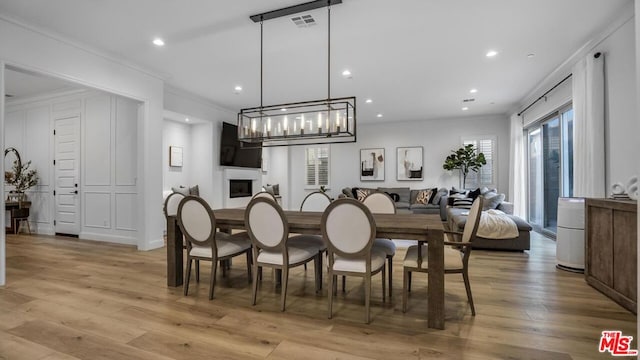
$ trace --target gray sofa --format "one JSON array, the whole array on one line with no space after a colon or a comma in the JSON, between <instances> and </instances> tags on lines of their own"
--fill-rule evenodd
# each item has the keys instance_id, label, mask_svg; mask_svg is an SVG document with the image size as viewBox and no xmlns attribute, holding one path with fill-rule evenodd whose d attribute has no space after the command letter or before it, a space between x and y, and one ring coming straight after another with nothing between
<instances>
[{"instance_id":1,"label":"gray sofa","mask_svg":"<svg viewBox=\"0 0 640 360\"><path fill-rule=\"evenodd\" d=\"M519 236L512 239L492 239L477 237L473 244L473 248L486 249L491 249L521 251L530 250L530 232L533 228L526 221L517 216L513 215L513 204L508 202L503 202L496 208L506 213L514 222L518 228ZM445 214L446 224L449 229L455 231L463 231L468 216L462 213L468 213L468 209L454 207L450 205L446 205ZM447 199L445 203L449 202Z\"/></svg>"},{"instance_id":2,"label":"gray sofa","mask_svg":"<svg viewBox=\"0 0 640 360\"><path fill-rule=\"evenodd\" d=\"M399 199L395 202L396 208L399 212L410 211L417 214L435 214L440 215L441 219L445 215L441 212L446 208L447 195L448 190L444 188L438 189L437 194L433 196L430 203L426 204L417 203L416 199L420 191L426 189L411 189L407 187L395 187L391 188L387 187L381 187L377 188L357 188L366 190L370 192L384 192L388 194L397 194ZM341 196L355 198L351 188L343 188ZM444 206L441 202L444 201Z\"/></svg>"}]
</instances>

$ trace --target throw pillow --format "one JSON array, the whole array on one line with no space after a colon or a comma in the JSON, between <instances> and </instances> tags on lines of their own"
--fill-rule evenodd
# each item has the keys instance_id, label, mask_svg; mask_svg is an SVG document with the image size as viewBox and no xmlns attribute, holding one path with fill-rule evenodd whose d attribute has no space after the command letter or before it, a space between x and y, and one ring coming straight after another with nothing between
<instances>
[{"instance_id":1,"label":"throw pillow","mask_svg":"<svg viewBox=\"0 0 640 360\"><path fill-rule=\"evenodd\" d=\"M440 203L440 199L444 196L448 194L448 190L445 188L440 188L434 195L431 201L432 203L437 205Z\"/></svg>"},{"instance_id":2,"label":"throw pillow","mask_svg":"<svg viewBox=\"0 0 640 360\"><path fill-rule=\"evenodd\" d=\"M171 189L173 192L180 193L185 196L191 195L189 193L189 189L183 186L178 186L180 187L172 187Z\"/></svg>"},{"instance_id":3,"label":"throw pillow","mask_svg":"<svg viewBox=\"0 0 640 360\"><path fill-rule=\"evenodd\" d=\"M280 195L279 192L279 184L267 184L267 186L271 186L273 190L273 195L277 196Z\"/></svg>"},{"instance_id":4,"label":"throw pillow","mask_svg":"<svg viewBox=\"0 0 640 360\"><path fill-rule=\"evenodd\" d=\"M429 204L432 195L433 189L427 189L423 190L420 190L417 195L416 198L416 204L425 204L423 205Z\"/></svg>"},{"instance_id":5,"label":"throw pillow","mask_svg":"<svg viewBox=\"0 0 640 360\"><path fill-rule=\"evenodd\" d=\"M353 193L351 188L350 187L346 187L342 189L342 194L349 198L353 198Z\"/></svg>"},{"instance_id":6,"label":"throw pillow","mask_svg":"<svg viewBox=\"0 0 640 360\"><path fill-rule=\"evenodd\" d=\"M474 200L479 196L481 195L481 189L479 188L475 189L477 190L471 191L468 195L468 197Z\"/></svg>"},{"instance_id":7,"label":"throw pillow","mask_svg":"<svg viewBox=\"0 0 640 360\"><path fill-rule=\"evenodd\" d=\"M194 186L189 188L188 193L189 191L189 195L198 196L199 196L199 186L197 185Z\"/></svg>"},{"instance_id":8,"label":"throw pillow","mask_svg":"<svg viewBox=\"0 0 640 360\"><path fill-rule=\"evenodd\" d=\"M471 208L473 201L471 198L457 198L453 200L453 206L455 207L469 209Z\"/></svg>"},{"instance_id":9,"label":"throw pillow","mask_svg":"<svg viewBox=\"0 0 640 360\"><path fill-rule=\"evenodd\" d=\"M274 189L272 185L267 185L263 187L266 192L270 193L270 194L275 196L275 194Z\"/></svg>"},{"instance_id":10,"label":"throw pillow","mask_svg":"<svg viewBox=\"0 0 640 360\"><path fill-rule=\"evenodd\" d=\"M360 188L354 187L351 189L352 193L352 197L356 199L358 198L357 194L357 190Z\"/></svg>"},{"instance_id":11,"label":"throw pillow","mask_svg":"<svg viewBox=\"0 0 640 360\"><path fill-rule=\"evenodd\" d=\"M368 189L358 189L356 190L357 196L357 200L362 202L368 196L370 192Z\"/></svg>"},{"instance_id":12,"label":"throw pillow","mask_svg":"<svg viewBox=\"0 0 640 360\"><path fill-rule=\"evenodd\" d=\"M505 194L495 194L490 197L486 196L485 195L483 206L483 210L486 210L495 209L503 202L505 198Z\"/></svg>"},{"instance_id":13,"label":"throw pillow","mask_svg":"<svg viewBox=\"0 0 640 360\"><path fill-rule=\"evenodd\" d=\"M458 189L454 187L452 187L452 189L450 191L450 195L458 194L462 194L466 196L467 192L467 191L462 189Z\"/></svg>"},{"instance_id":14,"label":"throw pillow","mask_svg":"<svg viewBox=\"0 0 640 360\"><path fill-rule=\"evenodd\" d=\"M392 198L394 202L398 202L400 199L400 195L396 193L388 193L388 195Z\"/></svg>"}]
</instances>

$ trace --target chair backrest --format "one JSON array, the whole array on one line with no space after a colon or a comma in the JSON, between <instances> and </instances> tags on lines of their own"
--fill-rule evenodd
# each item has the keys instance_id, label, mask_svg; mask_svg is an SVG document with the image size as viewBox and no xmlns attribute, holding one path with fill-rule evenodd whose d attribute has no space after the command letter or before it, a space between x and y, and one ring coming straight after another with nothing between
<instances>
[{"instance_id":1,"label":"chair backrest","mask_svg":"<svg viewBox=\"0 0 640 360\"><path fill-rule=\"evenodd\" d=\"M300 211L309 211L324 212L327 207L331 202L331 198L323 192L319 191L315 191L307 195L301 204Z\"/></svg>"},{"instance_id":2,"label":"chair backrest","mask_svg":"<svg viewBox=\"0 0 640 360\"><path fill-rule=\"evenodd\" d=\"M191 242L201 246L205 246L209 245L215 250L214 242L215 238L216 221L213 212L207 202L202 198L195 196L186 196L179 203L177 214L178 223L181 230L188 242L187 246L190 247Z\"/></svg>"},{"instance_id":3,"label":"chair backrest","mask_svg":"<svg viewBox=\"0 0 640 360\"><path fill-rule=\"evenodd\" d=\"M366 196L362 203L373 213L380 214L396 214L396 209L395 203L390 196L383 192L374 192Z\"/></svg>"},{"instance_id":4,"label":"chair backrest","mask_svg":"<svg viewBox=\"0 0 640 360\"><path fill-rule=\"evenodd\" d=\"M173 192L166 198L163 209L165 217L173 216L177 215L179 205L181 201L186 196L181 193Z\"/></svg>"},{"instance_id":5,"label":"chair backrest","mask_svg":"<svg viewBox=\"0 0 640 360\"><path fill-rule=\"evenodd\" d=\"M363 256L370 252L376 235L376 227L374 218L369 209L360 202L354 199L344 198L333 201L327 208L323 214L321 222L321 228L322 234L327 243L329 251L341 256L350 258Z\"/></svg>"},{"instance_id":6,"label":"chair backrest","mask_svg":"<svg viewBox=\"0 0 640 360\"><path fill-rule=\"evenodd\" d=\"M245 212L245 226L253 244L260 248L270 250L277 249L284 250L289 233L289 227L282 209L275 202L267 197L255 197L248 205Z\"/></svg>"},{"instance_id":7,"label":"chair backrest","mask_svg":"<svg viewBox=\"0 0 640 360\"><path fill-rule=\"evenodd\" d=\"M475 239L478 228L482 210L484 200L483 196L478 196L473 203L469 212L465 225L461 241L464 242L471 242Z\"/></svg>"},{"instance_id":8,"label":"chair backrest","mask_svg":"<svg viewBox=\"0 0 640 360\"><path fill-rule=\"evenodd\" d=\"M265 191L261 191L253 195L252 199L259 198L266 198L272 200L272 201L277 203L277 201L274 195L271 193Z\"/></svg>"},{"instance_id":9,"label":"chair backrest","mask_svg":"<svg viewBox=\"0 0 640 360\"><path fill-rule=\"evenodd\" d=\"M21 207L23 208L12 209L11 212L11 217L15 219L25 219L29 217L29 214L30 212L28 207Z\"/></svg>"}]
</instances>

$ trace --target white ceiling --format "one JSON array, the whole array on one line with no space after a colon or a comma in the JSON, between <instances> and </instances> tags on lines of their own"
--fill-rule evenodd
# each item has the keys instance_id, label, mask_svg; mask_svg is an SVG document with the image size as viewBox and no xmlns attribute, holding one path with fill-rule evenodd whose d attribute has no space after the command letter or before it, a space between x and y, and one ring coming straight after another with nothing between
<instances>
[{"instance_id":1,"label":"white ceiling","mask_svg":"<svg viewBox=\"0 0 640 360\"><path fill-rule=\"evenodd\" d=\"M42 75L30 73L15 69L7 69L5 73L6 93L8 98L31 97L56 92L72 90L80 87L73 84L56 78L43 76Z\"/></svg>"},{"instance_id":2,"label":"white ceiling","mask_svg":"<svg viewBox=\"0 0 640 360\"><path fill-rule=\"evenodd\" d=\"M343 4L333 6L331 21L331 97L356 96L358 100L358 118L360 122L417 120L507 113L544 78L577 50L621 15L632 0L344 0ZM205 97L233 111L260 104L260 26L249 19L250 15L301 3L305 0L238 0L234 1L200 0L179 1L173 0L100 1L92 0L0 0L0 14L37 26L140 66L166 78L167 83ZM264 105L327 98L327 21L326 8L310 12L319 24L308 28L298 28L287 18L264 21ZM154 36L164 37L167 46L159 49L150 43ZM471 97L476 99L464 113L462 100ZM500 52L495 58L486 58L485 53L492 48ZM352 70L352 79L344 79L340 73L345 69ZM236 85L244 87L240 94L233 93ZM470 88L477 88L479 93L469 94ZM374 100L371 104L365 104L366 97ZM377 112L385 116L376 119Z\"/></svg>"}]
</instances>

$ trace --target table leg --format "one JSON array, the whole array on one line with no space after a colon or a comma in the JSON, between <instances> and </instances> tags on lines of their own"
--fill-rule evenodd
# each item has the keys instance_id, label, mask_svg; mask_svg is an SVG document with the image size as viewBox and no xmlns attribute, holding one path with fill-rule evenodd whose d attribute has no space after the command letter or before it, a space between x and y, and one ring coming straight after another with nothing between
<instances>
[{"instance_id":1,"label":"table leg","mask_svg":"<svg viewBox=\"0 0 640 360\"><path fill-rule=\"evenodd\" d=\"M167 218L167 285L171 287L177 287L183 285L183 235L177 223L177 218L173 216Z\"/></svg>"},{"instance_id":2,"label":"table leg","mask_svg":"<svg viewBox=\"0 0 640 360\"><path fill-rule=\"evenodd\" d=\"M428 274L428 328L444 329L444 245L443 240L433 240L429 241L428 258L429 269Z\"/></svg>"}]
</instances>

